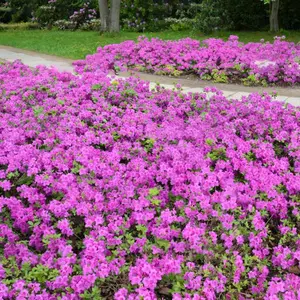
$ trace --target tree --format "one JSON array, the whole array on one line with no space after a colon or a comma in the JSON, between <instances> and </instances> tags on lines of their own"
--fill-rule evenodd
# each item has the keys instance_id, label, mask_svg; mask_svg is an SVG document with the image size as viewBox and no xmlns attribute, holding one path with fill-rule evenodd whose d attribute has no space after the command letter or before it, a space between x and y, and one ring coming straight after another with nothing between
<instances>
[{"instance_id":1,"label":"tree","mask_svg":"<svg viewBox=\"0 0 300 300\"><path fill-rule=\"evenodd\" d=\"M269 4L271 4L270 21L270 31L275 32L279 31L279 22L278 18L279 8L279 1L281 0L274 0Z\"/></svg>"},{"instance_id":2,"label":"tree","mask_svg":"<svg viewBox=\"0 0 300 300\"><path fill-rule=\"evenodd\" d=\"M111 0L109 6L109 0L99 0L100 17L101 21L101 31L104 32L108 32L106 31L113 32L119 32L120 28L120 8L121 0Z\"/></svg>"},{"instance_id":3,"label":"tree","mask_svg":"<svg viewBox=\"0 0 300 300\"><path fill-rule=\"evenodd\" d=\"M270 30L271 32L275 32L279 31L279 4L280 0L264 0L265 4L269 4L270 6L270 18L269 16L270 24Z\"/></svg>"}]
</instances>

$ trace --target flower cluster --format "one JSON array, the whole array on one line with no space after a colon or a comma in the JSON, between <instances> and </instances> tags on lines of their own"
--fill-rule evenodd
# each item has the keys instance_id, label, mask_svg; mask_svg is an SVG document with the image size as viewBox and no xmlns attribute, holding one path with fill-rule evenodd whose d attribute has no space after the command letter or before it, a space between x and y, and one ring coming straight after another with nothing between
<instances>
[{"instance_id":1,"label":"flower cluster","mask_svg":"<svg viewBox=\"0 0 300 300\"><path fill-rule=\"evenodd\" d=\"M81 67L77 67L77 71L80 72L87 70L93 71L102 67L103 62L109 60L128 68L158 74L166 74L176 76L190 74L194 74L205 80L212 80L216 82L239 82L248 85L272 84L293 85L300 83L300 45L291 42L287 42L277 36L273 43L265 42L243 44L239 41L237 36L230 36L228 41L212 38L202 42L188 38L177 41L165 41L158 39L149 40L140 36L138 43L131 41L126 41L120 44L110 45L98 49L96 54L88 56L85 61L80 62Z\"/></svg>"},{"instance_id":2,"label":"flower cluster","mask_svg":"<svg viewBox=\"0 0 300 300\"><path fill-rule=\"evenodd\" d=\"M90 9L89 7L90 3L88 2L84 4L82 8L77 11L74 12L69 18L69 20L75 24L75 29L79 28L82 24L86 24L90 22L96 18L97 14L97 13L95 9Z\"/></svg>"},{"instance_id":3,"label":"flower cluster","mask_svg":"<svg viewBox=\"0 0 300 300\"><path fill-rule=\"evenodd\" d=\"M87 72L79 76L44 68L31 69L18 62L0 65L1 98L0 121L0 299L114 299L118 300L153 299L298 299L300 287L300 266L300 109L273 101L269 95L252 94L241 101L227 100L220 91L210 88L202 94L183 94L180 89L171 91L158 86L149 92L149 84L135 78L111 80L100 72Z\"/></svg>"}]
</instances>

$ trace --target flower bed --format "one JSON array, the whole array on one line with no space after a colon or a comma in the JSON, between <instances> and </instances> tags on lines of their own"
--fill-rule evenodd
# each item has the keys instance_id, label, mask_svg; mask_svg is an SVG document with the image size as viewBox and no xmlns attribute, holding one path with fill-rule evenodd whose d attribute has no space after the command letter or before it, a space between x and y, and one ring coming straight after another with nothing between
<instances>
[{"instance_id":1,"label":"flower bed","mask_svg":"<svg viewBox=\"0 0 300 300\"><path fill-rule=\"evenodd\" d=\"M80 77L45 69L32 70L19 63L0 65L0 91L1 95L0 132L0 299L165 299L267 299L295 299L299 298L300 222L299 204L300 180L300 110L290 105L284 107L278 102L272 102L270 96L254 94L240 102L227 99L216 90L209 100L206 94L184 94L159 88L149 93L148 83L133 79L110 81L101 74L85 73Z\"/></svg>"},{"instance_id":2,"label":"flower bed","mask_svg":"<svg viewBox=\"0 0 300 300\"><path fill-rule=\"evenodd\" d=\"M284 41L282 38L276 38L274 43L265 42L244 44L239 42L237 36L232 36L226 41L219 39L208 39L202 42L188 38L177 41L164 41L157 39L149 40L140 36L138 43L131 41L127 41L120 44L108 45L98 49L96 54L87 56L85 60L75 62L76 70L80 73L87 71L94 71L114 64L122 68L127 68L156 74L177 76L189 74L193 74L198 76L202 79L223 83L232 82L242 83L246 85L267 85L271 84L286 85L294 85L300 83L300 45Z\"/></svg>"}]
</instances>

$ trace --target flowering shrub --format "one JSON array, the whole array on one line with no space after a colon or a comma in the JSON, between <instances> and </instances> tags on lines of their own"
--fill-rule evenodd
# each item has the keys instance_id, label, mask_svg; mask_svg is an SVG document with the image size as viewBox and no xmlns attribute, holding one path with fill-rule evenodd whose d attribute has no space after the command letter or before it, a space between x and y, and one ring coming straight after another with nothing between
<instances>
[{"instance_id":1,"label":"flowering shrub","mask_svg":"<svg viewBox=\"0 0 300 300\"><path fill-rule=\"evenodd\" d=\"M100 19L93 19L84 23L79 26L79 29L89 31L99 31L100 29L101 24ZM63 20L59 20L53 23L53 25L58 29L61 30L73 30L77 29L76 25L77 24L72 21Z\"/></svg>"},{"instance_id":2,"label":"flowering shrub","mask_svg":"<svg viewBox=\"0 0 300 300\"><path fill-rule=\"evenodd\" d=\"M76 26L74 22L65 20L58 20L53 23L53 24L57 29L62 30L75 30L75 26Z\"/></svg>"},{"instance_id":3,"label":"flowering shrub","mask_svg":"<svg viewBox=\"0 0 300 300\"><path fill-rule=\"evenodd\" d=\"M90 9L89 7L89 3L85 3L81 9L77 11L76 11L69 17L70 21L74 23L76 29L80 27L81 25L90 23L92 20L96 18L97 14L96 10L94 9Z\"/></svg>"},{"instance_id":4,"label":"flowering shrub","mask_svg":"<svg viewBox=\"0 0 300 300\"><path fill-rule=\"evenodd\" d=\"M81 30L94 31L99 31L101 27L101 23L100 19L93 19L89 20L81 25L80 28Z\"/></svg>"},{"instance_id":5,"label":"flowering shrub","mask_svg":"<svg viewBox=\"0 0 300 300\"><path fill-rule=\"evenodd\" d=\"M298 299L300 287L299 269L300 253L300 213L299 209L300 175L300 110L290 105L283 107L281 102L272 102L269 95L253 94L241 101L229 101L218 91L210 89L211 94L189 94L157 88L149 93L149 84L134 78L110 81L103 72L85 73L81 77L42 68L32 70L18 62L0 65L0 91L1 95L0 130L0 299L15 299L159 299L166 298L181 299Z\"/></svg>"},{"instance_id":6,"label":"flowering shrub","mask_svg":"<svg viewBox=\"0 0 300 300\"><path fill-rule=\"evenodd\" d=\"M247 85L270 84L292 85L300 83L300 45L284 41L281 37L276 37L274 43L265 42L244 44L238 41L238 36L230 36L227 42L220 39L208 39L202 42L188 38L177 41L165 41L158 39L150 39L140 37L138 43L131 41L126 41L120 44L108 45L102 48L98 48L97 53L93 55L87 56L86 60L75 63L77 72L92 71L102 68L103 64L108 61L113 62L117 65L132 69L159 74L166 74L176 76L187 74L195 74L203 79L210 80L217 82L241 82Z\"/></svg>"},{"instance_id":7,"label":"flowering shrub","mask_svg":"<svg viewBox=\"0 0 300 300\"><path fill-rule=\"evenodd\" d=\"M77 29L83 26L86 28L91 28L91 29L95 27L92 21L97 17L96 5L97 1L83 2L85 1L55 0L51 0L45 1L46 2L42 5L32 10L32 21L37 21L42 26L50 28L54 25L61 30Z\"/></svg>"}]
</instances>

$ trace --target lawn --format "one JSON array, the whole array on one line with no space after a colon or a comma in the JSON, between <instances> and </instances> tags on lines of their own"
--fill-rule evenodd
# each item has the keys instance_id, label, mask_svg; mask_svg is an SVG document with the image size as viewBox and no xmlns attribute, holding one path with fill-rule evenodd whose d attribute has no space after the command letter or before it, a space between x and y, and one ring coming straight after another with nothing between
<instances>
[{"instance_id":1,"label":"lawn","mask_svg":"<svg viewBox=\"0 0 300 300\"><path fill-rule=\"evenodd\" d=\"M119 43L126 40L135 40L143 33L125 32L115 35L100 35L96 32L76 31L63 31L21 30L8 30L0 32L0 45L5 45L59 56L74 59L83 59L87 54L94 53L97 47L115 43ZM226 38L231 34L238 35L242 42L257 42L261 39L272 41L274 34L267 32L219 32L212 35L213 37ZM166 31L162 32L144 33L148 37L155 37L174 40L187 37L202 40L208 37L196 32L186 31L177 32L171 31ZM300 40L300 32L295 32L297 31L281 32L280 35L285 35L288 41L299 42Z\"/></svg>"}]
</instances>

